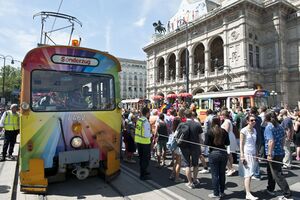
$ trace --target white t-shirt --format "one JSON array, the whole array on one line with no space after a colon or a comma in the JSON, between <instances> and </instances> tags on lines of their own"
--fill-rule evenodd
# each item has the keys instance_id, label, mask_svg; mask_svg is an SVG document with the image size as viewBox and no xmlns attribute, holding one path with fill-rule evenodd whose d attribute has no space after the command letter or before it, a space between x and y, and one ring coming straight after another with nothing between
<instances>
[{"instance_id":1,"label":"white t-shirt","mask_svg":"<svg viewBox=\"0 0 300 200\"><path fill-rule=\"evenodd\" d=\"M254 127L252 130L253 130L252 134L251 131L247 126L240 130L240 132L244 135L244 154L252 155L256 155L256 145L257 133Z\"/></svg>"}]
</instances>

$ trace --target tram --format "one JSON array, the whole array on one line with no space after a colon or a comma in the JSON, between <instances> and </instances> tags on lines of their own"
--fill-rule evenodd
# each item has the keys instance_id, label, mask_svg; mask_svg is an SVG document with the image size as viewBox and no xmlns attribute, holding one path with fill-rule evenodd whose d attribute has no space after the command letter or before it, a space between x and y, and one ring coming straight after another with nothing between
<instances>
[{"instance_id":1,"label":"tram","mask_svg":"<svg viewBox=\"0 0 300 200\"><path fill-rule=\"evenodd\" d=\"M120 146L121 112L120 86L118 74L121 70L119 61L110 54L95 50L74 46L42 46L34 49L27 53L22 64L22 73L20 129L21 136L20 151L20 179L21 191L33 193L46 193L48 183L55 181L64 181L67 175L74 174L79 180L95 175L103 175L107 180L119 174L120 168Z\"/></svg>"},{"instance_id":2,"label":"tram","mask_svg":"<svg viewBox=\"0 0 300 200\"><path fill-rule=\"evenodd\" d=\"M268 106L268 98L270 95L269 91L265 90L257 89L256 90L250 89L240 89L242 90L223 91L213 92L201 94L197 94L193 96L193 100L198 106L197 113L199 113L201 122L205 122L204 121L206 117L206 112L208 109L217 110L221 109L222 107L226 107L230 109L234 109L238 107L245 109L255 106L259 108L261 106Z\"/></svg>"},{"instance_id":3,"label":"tram","mask_svg":"<svg viewBox=\"0 0 300 200\"><path fill-rule=\"evenodd\" d=\"M150 100L146 99L141 99L135 98L137 99L125 99L121 101L122 105L123 108L128 109L132 109L141 110L144 106L149 107L151 102Z\"/></svg>"}]
</instances>

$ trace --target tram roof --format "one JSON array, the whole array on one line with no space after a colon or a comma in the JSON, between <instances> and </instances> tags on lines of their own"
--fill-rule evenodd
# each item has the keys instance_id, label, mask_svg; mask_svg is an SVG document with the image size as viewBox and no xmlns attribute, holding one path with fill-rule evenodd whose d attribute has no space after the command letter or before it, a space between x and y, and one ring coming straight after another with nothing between
<instances>
[{"instance_id":1,"label":"tram roof","mask_svg":"<svg viewBox=\"0 0 300 200\"><path fill-rule=\"evenodd\" d=\"M126 99L124 100L120 101L123 103L137 103L142 99Z\"/></svg>"},{"instance_id":2,"label":"tram roof","mask_svg":"<svg viewBox=\"0 0 300 200\"><path fill-rule=\"evenodd\" d=\"M194 99L201 98L203 99L208 98L206 99L210 98L227 97L232 97L249 96L254 96L257 92L258 91L266 91L264 90L233 90L229 91L223 91L213 92L203 93L197 94L193 96Z\"/></svg>"}]
</instances>

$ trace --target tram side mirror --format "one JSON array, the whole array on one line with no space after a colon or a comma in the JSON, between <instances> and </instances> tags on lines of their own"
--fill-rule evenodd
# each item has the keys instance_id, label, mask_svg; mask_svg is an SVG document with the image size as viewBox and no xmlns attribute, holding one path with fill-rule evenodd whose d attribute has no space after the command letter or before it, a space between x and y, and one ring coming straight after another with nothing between
<instances>
[{"instance_id":1,"label":"tram side mirror","mask_svg":"<svg viewBox=\"0 0 300 200\"><path fill-rule=\"evenodd\" d=\"M118 103L118 108L121 109L123 108L123 103L121 102Z\"/></svg>"}]
</instances>

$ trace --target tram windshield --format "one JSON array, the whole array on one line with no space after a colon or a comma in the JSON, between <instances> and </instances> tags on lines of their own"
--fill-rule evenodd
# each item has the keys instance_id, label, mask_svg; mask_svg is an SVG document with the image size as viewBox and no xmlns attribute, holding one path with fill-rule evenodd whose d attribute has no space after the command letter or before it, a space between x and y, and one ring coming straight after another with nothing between
<instances>
[{"instance_id":1,"label":"tram windshield","mask_svg":"<svg viewBox=\"0 0 300 200\"><path fill-rule=\"evenodd\" d=\"M262 106L268 107L268 102L266 97L255 97L254 99L255 107L260 108Z\"/></svg>"},{"instance_id":2,"label":"tram windshield","mask_svg":"<svg viewBox=\"0 0 300 200\"><path fill-rule=\"evenodd\" d=\"M111 110L115 109L114 81L113 76L101 74L90 74L86 73L40 70L33 70L31 77L31 104L32 110L36 112L51 111L77 111L100 110Z\"/></svg>"}]
</instances>

